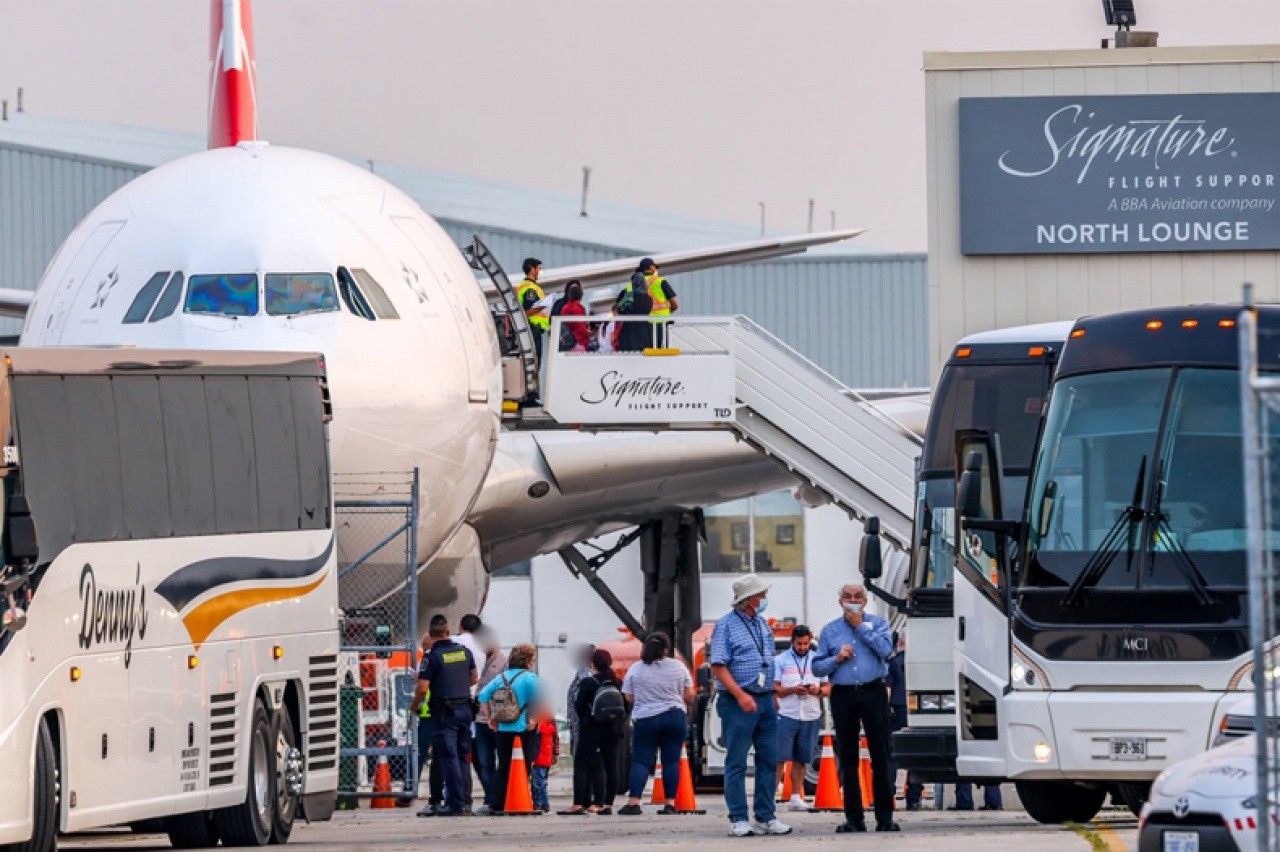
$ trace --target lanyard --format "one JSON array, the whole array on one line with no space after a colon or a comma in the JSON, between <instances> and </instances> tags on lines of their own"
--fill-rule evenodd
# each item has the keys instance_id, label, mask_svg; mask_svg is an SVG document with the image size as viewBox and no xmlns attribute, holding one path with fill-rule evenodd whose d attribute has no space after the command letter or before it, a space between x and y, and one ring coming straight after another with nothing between
<instances>
[{"instance_id":1,"label":"lanyard","mask_svg":"<svg viewBox=\"0 0 1280 852\"><path fill-rule=\"evenodd\" d=\"M760 633L759 625L755 618L749 619L739 610L734 610L750 634L759 654L762 667L765 663L765 649L764 640Z\"/></svg>"},{"instance_id":2,"label":"lanyard","mask_svg":"<svg viewBox=\"0 0 1280 852\"><path fill-rule=\"evenodd\" d=\"M800 674L801 685L804 685L804 679L807 675L811 661L810 655L806 654L804 659L806 663L801 667L801 661L793 649L790 652L793 659Z\"/></svg>"}]
</instances>

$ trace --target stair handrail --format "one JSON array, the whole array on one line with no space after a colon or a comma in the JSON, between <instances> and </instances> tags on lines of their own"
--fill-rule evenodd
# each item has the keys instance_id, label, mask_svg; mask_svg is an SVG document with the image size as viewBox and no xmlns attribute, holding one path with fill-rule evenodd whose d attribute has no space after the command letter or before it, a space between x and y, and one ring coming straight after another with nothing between
<instances>
[{"instance_id":1,"label":"stair handrail","mask_svg":"<svg viewBox=\"0 0 1280 852\"><path fill-rule=\"evenodd\" d=\"M838 392L862 404L863 409L869 413L876 419L910 437L923 444L923 437L901 421L878 409L874 403L856 390L846 385L840 380L790 345L745 315L734 315L734 322L745 330L757 335L791 355L793 360L829 384Z\"/></svg>"}]
</instances>

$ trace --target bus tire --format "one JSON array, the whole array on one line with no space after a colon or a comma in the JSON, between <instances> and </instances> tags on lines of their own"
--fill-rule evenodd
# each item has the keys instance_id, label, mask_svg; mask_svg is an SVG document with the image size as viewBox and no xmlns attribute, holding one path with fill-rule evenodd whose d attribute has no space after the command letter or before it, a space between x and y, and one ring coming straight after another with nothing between
<instances>
[{"instance_id":1,"label":"bus tire","mask_svg":"<svg viewBox=\"0 0 1280 852\"><path fill-rule=\"evenodd\" d=\"M288 776L291 759L300 763L295 727L287 708L281 707L273 714L271 743L273 747L270 757L273 768L275 793L272 810L271 843L282 844L288 841L298 812L300 795L291 792Z\"/></svg>"},{"instance_id":2,"label":"bus tire","mask_svg":"<svg viewBox=\"0 0 1280 852\"><path fill-rule=\"evenodd\" d=\"M214 819L211 813L202 811L175 815L163 819L163 831L167 834L172 847L178 849L187 849L216 846L218 839L214 824Z\"/></svg>"},{"instance_id":3,"label":"bus tire","mask_svg":"<svg viewBox=\"0 0 1280 852\"><path fill-rule=\"evenodd\" d=\"M57 754L47 720L42 718L37 732L36 755L33 784L34 803L32 833L30 839L24 843L14 844L8 847L13 852L54 852L56 846L60 801L60 773L57 761Z\"/></svg>"},{"instance_id":4,"label":"bus tire","mask_svg":"<svg viewBox=\"0 0 1280 852\"><path fill-rule=\"evenodd\" d=\"M1028 814L1041 824L1058 824L1066 822L1086 823L1097 814L1106 798L1106 790L1102 788L1086 787L1067 781L1016 781L1015 786L1020 799Z\"/></svg>"},{"instance_id":5,"label":"bus tire","mask_svg":"<svg viewBox=\"0 0 1280 852\"><path fill-rule=\"evenodd\" d=\"M213 821L216 832L225 846L263 846L271 841L275 794L274 787L274 768L272 764L272 732L267 709L260 699L255 701L249 735L246 739L247 749L248 779L246 797L242 804L213 811Z\"/></svg>"},{"instance_id":6,"label":"bus tire","mask_svg":"<svg viewBox=\"0 0 1280 852\"><path fill-rule=\"evenodd\" d=\"M1113 799L1128 808L1134 816L1139 816L1142 808L1149 796L1151 788L1151 782L1116 782L1113 794Z\"/></svg>"}]
</instances>

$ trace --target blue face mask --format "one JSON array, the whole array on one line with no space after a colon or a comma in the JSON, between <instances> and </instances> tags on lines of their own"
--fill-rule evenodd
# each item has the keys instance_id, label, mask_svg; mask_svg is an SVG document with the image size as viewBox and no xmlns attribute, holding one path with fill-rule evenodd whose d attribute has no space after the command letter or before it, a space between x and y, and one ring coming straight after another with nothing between
<instances>
[{"instance_id":1,"label":"blue face mask","mask_svg":"<svg viewBox=\"0 0 1280 852\"><path fill-rule=\"evenodd\" d=\"M765 612L768 608L769 600L766 598L762 599L756 610L757 614L761 614Z\"/></svg>"},{"instance_id":2,"label":"blue face mask","mask_svg":"<svg viewBox=\"0 0 1280 852\"><path fill-rule=\"evenodd\" d=\"M859 603L844 603L843 606L849 612L855 614L861 613L863 609L863 605Z\"/></svg>"}]
</instances>

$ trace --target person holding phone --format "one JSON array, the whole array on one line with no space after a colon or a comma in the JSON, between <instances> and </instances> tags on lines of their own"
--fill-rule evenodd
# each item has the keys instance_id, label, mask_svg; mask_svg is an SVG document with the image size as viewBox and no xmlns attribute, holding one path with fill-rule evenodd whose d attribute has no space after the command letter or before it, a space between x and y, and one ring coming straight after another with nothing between
<instances>
[{"instance_id":1,"label":"person holding phone","mask_svg":"<svg viewBox=\"0 0 1280 852\"><path fill-rule=\"evenodd\" d=\"M778 782L782 783L786 765L790 761L793 792L787 806L790 811L809 811L803 795L805 771L816 750L822 715L822 697L828 694L827 679L813 672L812 630L804 624L797 624L791 631L791 647L774 658L774 693L778 701Z\"/></svg>"},{"instance_id":2,"label":"person holding phone","mask_svg":"<svg viewBox=\"0 0 1280 852\"><path fill-rule=\"evenodd\" d=\"M901 829L893 819L894 793L889 774L889 740L890 724L887 686L888 660L893 648L890 628L886 620L866 612L867 594L863 585L847 584L840 589L839 598L842 614L822 629L813 666L814 673L829 678L831 686L831 707L844 796L845 822L837 827L837 833L866 832L858 773L859 759L859 731L864 728L872 766L874 805L877 831L897 832Z\"/></svg>"}]
</instances>

